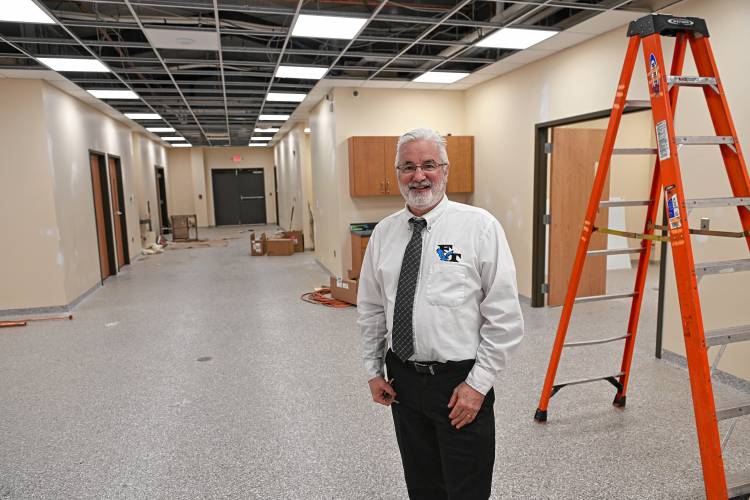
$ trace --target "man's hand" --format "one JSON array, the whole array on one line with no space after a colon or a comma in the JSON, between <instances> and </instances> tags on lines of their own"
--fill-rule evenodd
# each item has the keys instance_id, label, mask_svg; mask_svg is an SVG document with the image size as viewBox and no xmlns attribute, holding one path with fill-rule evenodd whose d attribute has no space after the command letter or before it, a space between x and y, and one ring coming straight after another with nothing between
<instances>
[{"instance_id":1,"label":"man's hand","mask_svg":"<svg viewBox=\"0 0 750 500\"><path fill-rule=\"evenodd\" d=\"M389 406L395 402L396 392L390 384L394 380L386 381L383 377L379 376L368 381L369 386L372 394L372 398L374 402L387 406Z\"/></svg>"},{"instance_id":2,"label":"man's hand","mask_svg":"<svg viewBox=\"0 0 750 500\"><path fill-rule=\"evenodd\" d=\"M449 415L452 424L458 430L472 422L473 422L482 405L485 396L480 393L463 381L454 390L448 405L452 410Z\"/></svg>"}]
</instances>

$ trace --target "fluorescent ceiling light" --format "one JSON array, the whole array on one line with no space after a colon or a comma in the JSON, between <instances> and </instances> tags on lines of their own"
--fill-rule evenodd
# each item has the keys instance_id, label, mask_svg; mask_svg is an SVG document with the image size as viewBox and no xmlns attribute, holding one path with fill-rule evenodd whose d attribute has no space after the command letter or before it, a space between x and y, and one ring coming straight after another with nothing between
<instances>
[{"instance_id":1,"label":"fluorescent ceiling light","mask_svg":"<svg viewBox=\"0 0 750 500\"><path fill-rule=\"evenodd\" d=\"M97 98L102 99L139 99L138 95L132 91L128 90L87 90L87 92Z\"/></svg>"},{"instance_id":2,"label":"fluorescent ceiling light","mask_svg":"<svg viewBox=\"0 0 750 500\"><path fill-rule=\"evenodd\" d=\"M307 127L305 128L304 129L304 133L310 133L311 131L312 130L308 127Z\"/></svg>"},{"instance_id":3,"label":"fluorescent ceiling light","mask_svg":"<svg viewBox=\"0 0 750 500\"><path fill-rule=\"evenodd\" d=\"M250 147L265 147L269 145L266 143L251 143L247 145Z\"/></svg>"},{"instance_id":4,"label":"fluorescent ceiling light","mask_svg":"<svg viewBox=\"0 0 750 500\"><path fill-rule=\"evenodd\" d=\"M186 143L176 143L174 144L170 144L170 146L175 147L192 147L192 144Z\"/></svg>"},{"instance_id":5,"label":"fluorescent ceiling light","mask_svg":"<svg viewBox=\"0 0 750 500\"><path fill-rule=\"evenodd\" d=\"M161 115L154 113L125 113L125 116L131 119L136 120L156 120L161 119Z\"/></svg>"},{"instance_id":6,"label":"fluorescent ceiling light","mask_svg":"<svg viewBox=\"0 0 750 500\"><path fill-rule=\"evenodd\" d=\"M169 141L186 141L186 139L180 136L170 136L168 137L161 137L162 140Z\"/></svg>"},{"instance_id":7,"label":"fluorescent ceiling light","mask_svg":"<svg viewBox=\"0 0 750 500\"><path fill-rule=\"evenodd\" d=\"M268 128L255 128L254 131L256 133L274 133L279 131L280 129L275 127L272 127Z\"/></svg>"},{"instance_id":8,"label":"fluorescent ceiling light","mask_svg":"<svg viewBox=\"0 0 750 500\"><path fill-rule=\"evenodd\" d=\"M463 72L451 72L433 71L429 71L424 73L413 80L414 82L425 83L441 83L446 84L453 83L469 75L469 73Z\"/></svg>"},{"instance_id":9,"label":"fluorescent ceiling light","mask_svg":"<svg viewBox=\"0 0 750 500\"><path fill-rule=\"evenodd\" d=\"M286 78L303 79L320 80L326 73L329 68L321 67L290 66L289 66L280 65L274 77L279 78Z\"/></svg>"},{"instance_id":10,"label":"fluorescent ceiling light","mask_svg":"<svg viewBox=\"0 0 750 500\"><path fill-rule=\"evenodd\" d=\"M147 127L146 130L150 132L163 132L161 133L170 132L175 132L175 129L171 127Z\"/></svg>"},{"instance_id":11,"label":"fluorescent ceiling light","mask_svg":"<svg viewBox=\"0 0 750 500\"><path fill-rule=\"evenodd\" d=\"M55 21L50 17L39 7L31 0L3 0L0 3L0 21L36 23L43 24L55 24Z\"/></svg>"},{"instance_id":12,"label":"fluorescent ceiling light","mask_svg":"<svg viewBox=\"0 0 750 500\"><path fill-rule=\"evenodd\" d=\"M259 120L264 121L284 121L288 120L290 115L280 115L266 114L262 114L259 116Z\"/></svg>"},{"instance_id":13,"label":"fluorescent ceiling light","mask_svg":"<svg viewBox=\"0 0 750 500\"><path fill-rule=\"evenodd\" d=\"M514 28L503 28L481 40L474 45L481 47L516 49L524 49L532 46L558 33L559 31L537 30Z\"/></svg>"},{"instance_id":14,"label":"fluorescent ceiling light","mask_svg":"<svg viewBox=\"0 0 750 500\"><path fill-rule=\"evenodd\" d=\"M271 137L251 137L250 141L269 141L273 138Z\"/></svg>"},{"instance_id":15,"label":"fluorescent ceiling light","mask_svg":"<svg viewBox=\"0 0 750 500\"><path fill-rule=\"evenodd\" d=\"M46 65L55 71L64 72L111 72L103 63L96 59L70 58L48 58L44 57L36 59L40 62Z\"/></svg>"},{"instance_id":16,"label":"fluorescent ceiling light","mask_svg":"<svg viewBox=\"0 0 750 500\"><path fill-rule=\"evenodd\" d=\"M269 92L267 97L267 101L274 102L302 102L305 98L307 94L299 93L283 93Z\"/></svg>"},{"instance_id":17,"label":"fluorescent ceiling light","mask_svg":"<svg viewBox=\"0 0 750 500\"><path fill-rule=\"evenodd\" d=\"M331 39L345 39L350 40L356 35L365 23L367 19L359 18L332 16L308 15L303 14L299 15L292 32L292 36L299 37L307 37Z\"/></svg>"}]
</instances>

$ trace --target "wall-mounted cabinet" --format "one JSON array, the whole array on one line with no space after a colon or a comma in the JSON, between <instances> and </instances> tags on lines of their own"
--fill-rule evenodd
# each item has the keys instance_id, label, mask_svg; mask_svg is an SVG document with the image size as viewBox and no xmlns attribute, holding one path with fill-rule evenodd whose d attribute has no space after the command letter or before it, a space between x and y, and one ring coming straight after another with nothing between
<instances>
[{"instance_id":1,"label":"wall-mounted cabinet","mask_svg":"<svg viewBox=\"0 0 750 500\"><path fill-rule=\"evenodd\" d=\"M350 196L358 197L400 195L395 168L395 156L398 136L356 136L348 138ZM474 154L474 136L447 136L447 149L450 165L449 177L447 189L447 193L466 193L473 192Z\"/></svg>"}]
</instances>

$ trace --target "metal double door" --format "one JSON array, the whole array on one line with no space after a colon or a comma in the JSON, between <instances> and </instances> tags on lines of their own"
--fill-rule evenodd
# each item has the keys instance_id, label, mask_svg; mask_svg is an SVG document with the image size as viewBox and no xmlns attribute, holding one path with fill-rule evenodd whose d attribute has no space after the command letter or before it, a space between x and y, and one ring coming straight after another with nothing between
<instances>
[{"instance_id":1,"label":"metal double door","mask_svg":"<svg viewBox=\"0 0 750 500\"><path fill-rule=\"evenodd\" d=\"M216 225L259 224L266 224L266 207L264 177L263 169L214 169L212 174L215 215Z\"/></svg>"}]
</instances>

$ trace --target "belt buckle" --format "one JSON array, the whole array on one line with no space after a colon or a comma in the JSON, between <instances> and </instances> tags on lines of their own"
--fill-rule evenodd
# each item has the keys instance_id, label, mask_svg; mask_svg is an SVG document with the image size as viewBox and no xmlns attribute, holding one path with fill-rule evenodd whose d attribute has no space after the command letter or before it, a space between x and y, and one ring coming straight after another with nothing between
<instances>
[{"instance_id":1,"label":"belt buckle","mask_svg":"<svg viewBox=\"0 0 750 500\"><path fill-rule=\"evenodd\" d=\"M431 375L435 375L434 369L434 365L432 364L421 363L416 361L412 362L414 363L415 367L420 367L416 369L419 373L421 368L422 370L426 369L430 374Z\"/></svg>"}]
</instances>

